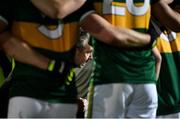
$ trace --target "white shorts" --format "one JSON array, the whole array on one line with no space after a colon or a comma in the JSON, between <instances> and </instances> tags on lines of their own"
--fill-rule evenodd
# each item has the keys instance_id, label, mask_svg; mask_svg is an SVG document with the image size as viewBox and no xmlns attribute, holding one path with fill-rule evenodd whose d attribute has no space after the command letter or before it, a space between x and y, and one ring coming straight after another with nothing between
<instances>
[{"instance_id":1,"label":"white shorts","mask_svg":"<svg viewBox=\"0 0 180 119\"><path fill-rule=\"evenodd\" d=\"M158 102L156 86L155 84L125 84L119 83L117 84L111 84L101 85L95 86L94 91L93 100L91 104L92 104L92 113L86 113L87 115L90 114L94 118L123 118L127 117L138 118L155 118L156 116L156 112L158 104L156 103ZM88 108L88 111L90 111L91 108Z\"/></svg>"},{"instance_id":2,"label":"white shorts","mask_svg":"<svg viewBox=\"0 0 180 119\"><path fill-rule=\"evenodd\" d=\"M8 113L8 118L74 118L76 117L77 109L77 105L75 104L71 104L53 103L48 103L48 102L35 99L27 97L14 97L10 99Z\"/></svg>"}]
</instances>

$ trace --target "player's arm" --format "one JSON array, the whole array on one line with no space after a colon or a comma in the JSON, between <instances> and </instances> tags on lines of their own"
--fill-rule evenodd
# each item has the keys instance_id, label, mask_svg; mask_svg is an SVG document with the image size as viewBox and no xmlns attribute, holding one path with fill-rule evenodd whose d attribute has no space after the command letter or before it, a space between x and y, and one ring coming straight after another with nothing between
<instances>
[{"instance_id":1,"label":"player's arm","mask_svg":"<svg viewBox=\"0 0 180 119\"><path fill-rule=\"evenodd\" d=\"M53 18L57 18L61 19L65 17L78 9L84 4L86 0L31 0L32 3L40 10L45 14Z\"/></svg>"},{"instance_id":2,"label":"player's arm","mask_svg":"<svg viewBox=\"0 0 180 119\"><path fill-rule=\"evenodd\" d=\"M10 28L9 28L12 21L12 17L11 4L8 3L11 2L7 0L5 1L0 1L0 48L6 52L6 54L10 55L10 56L15 58L18 61L36 66L43 69L44 68L45 70L45 66L47 70L47 66L48 62L46 58L45 60L44 57L38 54L34 51L24 42L17 38L13 36L12 35L9 31L10 31Z\"/></svg>"},{"instance_id":3,"label":"player's arm","mask_svg":"<svg viewBox=\"0 0 180 119\"><path fill-rule=\"evenodd\" d=\"M158 2L152 5L152 15L163 25L167 27L173 31L178 32L180 31L180 11L172 9L169 5L172 1L173 0L159 0Z\"/></svg>"},{"instance_id":4,"label":"player's arm","mask_svg":"<svg viewBox=\"0 0 180 119\"><path fill-rule=\"evenodd\" d=\"M146 34L140 33L129 29L118 27L120 28L113 26L103 18L100 16L94 13L94 14L89 15L82 20L81 23L80 23L83 28L84 29L99 40L103 42L108 44L126 48L137 47L142 47L150 43L150 36ZM39 3L42 2L47 5L46 6L42 11L45 13L48 9L48 8L52 10L54 12L50 12L53 14L54 13L56 18L64 18L65 15L59 15L62 13L69 13L65 11L67 11L74 9L74 6L78 6L78 1L82 1L80 0L74 0L77 2L73 2L73 0L50 0L46 2L49 2L56 3L56 5L46 4L44 0L40 0ZM88 3L87 2L77 11L86 11L82 8L88 8L90 3ZM38 2L37 0L33 0L31 1ZM64 6L64 9L60 9L63 7ZM69 7L65 7L66 5ZM38 8L42 9L39 7L38 7ZM48 15L51 16L53 15Z\"/></svg>"},{"instance_id":5,"label":"player's arm","mask_svg":"<svg viewBox=\"0 0 180 119\"><path fill-rule=\"evenodd\" d=\"M147 34L142 33L132 30L120 27L116 27L111 24L108 22L103 18L97 14L96 13L92 13L92 14L86 16L80 23L82 28L87 31L93 36L97 38L99 40L103 42L108 44L117 46L125 48L129 48L142 47L149 44L150 42L150 36Z\"/></svg>"},{"instance_id":6,"label":"player's arm","mask_svg":"<svg viewBox=\"0 0 180 119\"><path fill-rule=\"evenodd\" d=\"M161 65L162 59L161 55L158 49L156 48L158 47L154 47L152 50L153 54L155 58L156 64L156 71L155 69L156 73L156 79L160 78L159 77Z\"/></svg>"},{"instance_id":7,"label":"player's arm","mask_svg":"<svg viewBox=\"0 0 180 119\"><path fill-rule=\"evenodd\" d=\"M8 56L13 57L15 60L20 62L23 63L31 65L44 70L48 70L49 64L53 59L49 59L49 58L42 55L33 50L27 43L21 40L16 37L12 36L9 32L4 32L0 34L0 39L1 43L0 48L2 48ZM83 45L83 48L77 48L76 51L74 58L74 63L78 66L79 66L87 61L91 56L90 56L92 52L92 48L87 42L84 47Z\"/></svg>"},{"instance_id":8,"label":"player's arm","mask_svg":"<svg viewBox=\"0 0 180 119\"><path fill-rule=\"evenodd\" d=\"M49 63L54 60L44 56L35 51L25 42L18 38L13 36L11 33L6 30L4 32L4 28L5 30L7 26L3 21L0 20L0 48L4 50L7 55L14 58L15 60L20 62L23 63L31 65L44 70L49 70ZM92 51L91 48L89 49L91 50L88 49L91 46L87 46L89 47L82 51L84 51L84 53L80 53L78 54L76 50L76 52L74 62L76 65L80 65L82 63L80 62L84 62L84 57L82 56L85 56L90 53L87 53ZM58 63L62 61L57 61ZM82 61L81 60L80 58L82 58ZM86 51L87 49L88 51ZM80 56L82 57L79 57ZM86 57L85 58L86 60Z\"/></svg>"},{"instance_id":9,"label":"player's arm","mask_svg":"<svg viewBox=\"0 0 180 119\"><path fill-rule=\"evenodd\" d=\"M4 32L0 34L0 39L1 43L0 47L4 50L7 55L14 58L16 60L22 63L23 63L35 66L42 69L47 70L49 61L51 60L38 53L33 50L32 49L30 46L21 40L17 38L12 36L9 32Z\"/></svg>"},{"instance_id":10,"label":"player's arm","mask_svg":"<svg viewBox=\"0 0 180 119\"><path fill-rule=\"evenodd\" d=\"M44 56L41 54L40 54L34 50L25 42L23 40L13 36L10 32L10 29L7 28L12 26L9 25L11 24L13 19L10 17L14 16L10 13L12 13L9 7L9 1L5 0L7 1L0 1L1 5L0 3L0 48L2 48L6 53L7 54L14 58L17 61L27 64L32 65L38 68L45 69L43 70L48 70L54 73L55 74L61 75L63 72L59 72L59 68L60 69L62 65L61 66L62 62L64 65L63 69L65 69L67 63L63 61L57 61L53 59L49 59L49 58Z\"/></svg>"}]
</instances>

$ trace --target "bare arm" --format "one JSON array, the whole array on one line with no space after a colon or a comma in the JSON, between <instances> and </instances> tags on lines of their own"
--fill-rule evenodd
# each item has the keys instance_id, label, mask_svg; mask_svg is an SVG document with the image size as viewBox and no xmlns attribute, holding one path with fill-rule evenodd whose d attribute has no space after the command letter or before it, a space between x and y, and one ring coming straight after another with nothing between
<instances>
[{"instance_id":1,"label":"bare arm","mask_svg":"<svg viewBox=\"0 0 180 119\"><path fill-rule=\"evenodd\" d=\"M5 53L11 57L12 57L17 61L34 66L41 69L46 70L48 69L48 66L51 59L48 58L40 54L35 51L26 43L17 38L12 36L10 33L6 32L0 34L1 47L5 52ZM76 54L74 60L74 61L78 66L82 64L87 61L90 57L92 51L92 47L87 44L86 43L85 49L82 50L84 51L79 51L79 49L76 50Z\"/></svg>"},{"instance_id":2,"label":"bare arm","mask_svg":"<svg viewBox=\"0 0 180 119\"><path fill-rule=\"evenodd\" d=\"M171 2L166 2L166 0L159 0L159 2L158 2L152 6L152 15L156 18L157 18L160 23L163 23L161 24L167 27L173 31L178 32L180 31L180 9L179 11L177 10L173 10L168 4Z\"/></svg>"},{"instance_id":3,"label":"bare arm","mask_svg":"<svg viewBox=\"0 0 180 119\"><path fill-rule=\"evenodd\" d=\"M156 64L156 79L160 78L159 77L161 65L162 59L161 55L158 49L156 48L158 47L154 47L152 50L153 54L155 58Z\"/></svg>"},{"instance_id":4,"label":"bare arm","mask_svg":"<svg viewBox=\"0 0 180 119\"><path fill-rule=\"evenodd\" d=\"M142 47L148 44L149 44L150 40L150 36L146 34L138 32L128 29L120 27L116 27L111 24L105 20L105 19L100 16L96 14L91 14L86 17L86 18L81 21L81 27L95 37L99 40L103 42L108 44L117 46L125 48L140 47Z\"/></svg>"},{"instance_id":5,"label":"bare arm","mask_svg":"<svg viewBox=\"0 0 180 119\"><path fill-rule=\"evenodd\" d=\"M4 50L6 54L14 58L18 61L24 63L35 66L42 69L46 70L48 66L49 60L49 59L39 54L34 51L24 42L23 42L20 40L14 37L7 32L5 32L0 34L0 39L3 40L3 39L5 40L1 45L2 49Z\"/></svg>"},{"instance_id":6,"label":"bare arm","mask_svg":"<svg viewBox=\"0 0 180 119\"><path fill-rule=\"evenodd\" d=\"M140 33L132 30L113 26L103 18L100 16L96 14L92 14L87 16L81 23L81 26L88 32L99 40L103 42L108 44L126 48L129 48L142 47L150 43L150 36L146 34ZM42 9L42 10L44 13L48 10L48 8L52 10L53 12L48 12L52 14L48 16L50 16L52 15L57 18L62 18L65 16L63 15L61 16L62 12L63 13L67 15L70 13L65 11L71 11L71 12L75 9L74 6L79 6L80 4L78 3L84 3L83 0L31 0L35 5L36 3L39 9L41 9L38 5L42 5L47 6ZM47 4L48 2L52 4ZM53 14L54 13L55 14L54 16ZM38 4L37 3L38 2L39 2Z\"/></svg>"},{"instance_id":7,"label":"bare arm","mask_svg":"<svg viewBox=\"0 0 180 119\"><path fill-rule=\"evenodd\" d=\"M119 47L128 48L143 47L148 44L150 43L150 36L146 34L140 33L129 29L123 28L118 28L113 26L108 22L100 16L96 14L92 14L87 16L81 23L81 26L88 32L99 40L103 42L111 45L115 45ZM48 7L51 11L48 15L54 18L65 18L63 17L69 14L69 12L68 7L72 13L72 11L75 11L73 6L79 6L84 3L84 0L31 0L35 5L45 13L48 9ZM63 12L66 15L62 15ZM44 8L42 7L43 5L44 7ZM54 12L54 16L53 14Z\"/></svg>"},{"instance_id":8,"label":"bare arm","mask_svg":"<svg viewBox=\"0 0 180 119\"><path fill-rule=\"evenodd\" d=\"M75 11L79 8L84 4L86 0L31 0L33 4L45 14L53 18L57 18L61 19L65 17L71 13Z\"/></svg>"}]
</instances>

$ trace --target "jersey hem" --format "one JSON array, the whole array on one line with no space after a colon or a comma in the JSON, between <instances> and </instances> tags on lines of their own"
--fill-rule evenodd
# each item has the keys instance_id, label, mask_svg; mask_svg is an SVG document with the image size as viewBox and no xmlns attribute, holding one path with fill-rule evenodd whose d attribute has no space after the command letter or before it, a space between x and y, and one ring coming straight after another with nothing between
<instances>
[{"instance_id":1,"label":"jersey hem","mask_svg":"<svg viewBox=\"0 0 180 119\"><path fill-rule=\"evenodd\" d=\"M77 98L73 99L71 98L67 99L69 98L59 99L61 98L55 99L46 99L33 96L17 95L13 95L11 96L10 97L10 98L17 97L24 97L31 98L43 101L46 101L50 103L67 103L72 104L77 103Z\"/></svg>"}]
</instances>

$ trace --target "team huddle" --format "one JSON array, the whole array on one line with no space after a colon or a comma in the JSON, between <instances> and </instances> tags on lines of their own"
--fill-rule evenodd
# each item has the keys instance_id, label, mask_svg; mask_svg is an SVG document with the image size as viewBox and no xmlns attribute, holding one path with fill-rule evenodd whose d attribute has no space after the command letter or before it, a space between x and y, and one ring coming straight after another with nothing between
<instances>
[{"instance_id":1,"label":"team huddle","mask_svg":"<svg viewBox=\"0 0 180 119\"><path fill-rule=\"evenodd\" d=\"M73 118L77 117L77 113L82 107L78 103L82 96L87 98L87 109L82 109L84 118L153 118L164 117L175 118L180 118L180 109L179 105L180 99L180 61L180 0L12 0L0 0L0 55L0 102L6 101L7 105L0 105L3 111L0 113L0 117L17 118ZM79 94L82 90L77 84L77 80L80 80L81 85L87 89L80 97ZM80 67L81 71L77 73L75 68ZM90 60L93 65L87 65ZM82 73L79 79L76 75ZM93 72L86 71L86 67ZM6 98L3 94L7 94Z\"/></svg>"}]
</instances>

